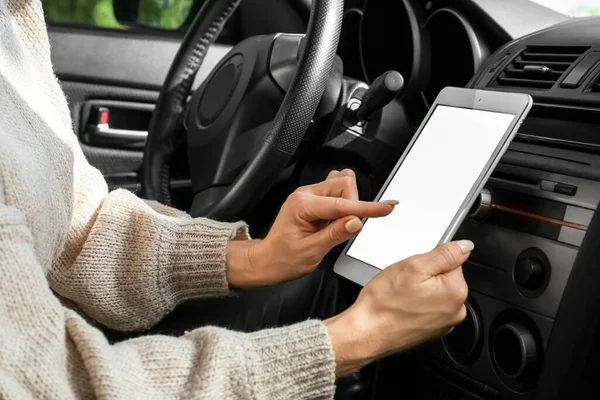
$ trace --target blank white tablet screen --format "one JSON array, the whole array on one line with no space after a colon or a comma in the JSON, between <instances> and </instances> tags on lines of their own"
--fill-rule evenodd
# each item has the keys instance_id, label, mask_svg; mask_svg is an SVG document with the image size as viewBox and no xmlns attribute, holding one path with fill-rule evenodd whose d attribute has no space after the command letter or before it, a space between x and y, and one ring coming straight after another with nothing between
<instances>
[{"instance_id":1,"label":"blank white tablet screen","mask_svg":"<svg viewBox=\"0 0 600 400\"><path fill-rule=\"evenodd\" d=\"M411 256L430 251L438 244L501 142L515 116L509 114L438 105L415 143L383 194L380 200L396 200L400 203L388 217L368 219L363 229L348 250L347 255L380 269Z\"/></svg>"}]
</instances>

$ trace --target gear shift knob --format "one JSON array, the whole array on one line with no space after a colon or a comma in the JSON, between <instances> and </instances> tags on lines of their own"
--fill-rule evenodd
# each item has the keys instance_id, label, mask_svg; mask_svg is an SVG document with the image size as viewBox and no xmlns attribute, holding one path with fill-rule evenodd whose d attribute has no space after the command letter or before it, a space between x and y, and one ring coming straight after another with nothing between
<instances>
[{"instance_id":1,"label":"gear shift knob","mask_svg":"<svg viewBox=\"0 0 600 400\"><path fill-rule=\"evenodd\" d=\"M404 86L404 79L400 73L392 70L386 72L380 76L372 83L363 96L361 105L359 107L354 113L354 118L358 121L363 121L368 119L372 113L382 108L392 101L397 96Z\"/></svg>"}]
</instances>

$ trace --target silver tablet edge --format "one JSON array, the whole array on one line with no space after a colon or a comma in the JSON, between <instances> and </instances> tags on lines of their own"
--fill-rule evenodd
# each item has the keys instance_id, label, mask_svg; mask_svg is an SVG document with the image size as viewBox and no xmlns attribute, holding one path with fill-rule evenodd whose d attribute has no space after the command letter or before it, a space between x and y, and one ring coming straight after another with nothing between
<instances>
[{"instance_id":1,"label":"silver tablet edge","mask_svg":"<svg viewBox=\"0 0 600 400\"><path fill-rule=\"evenodd\" d=\"M482 92L487 94L500 95L520 96L527 99L525 106L518 113L503 111L495 111L514 114L515 118L501 141L502 145L497 147L493 156L483 170L484 172L476 182L439 243L450 241L466 217L468 212L477 198L477 194L481 191L514 138L533 104L533 100L530 95L522 93L510 93L448 87L442 90L435 101L418 129L374 200L379 200L391 181L424 128L436 107L441 104L451 106L453 104L441 103L442 94L452 94L457 91L466 92L474 96L470 109L480 109L477 100ZM360 285L364 286L376 275L382 270L347 255L348 250L355 239L351 239L345 246L334 266L334 272ZM461 107L469 104L455 105L453 107Z\"/></svg>"}]
</instances>

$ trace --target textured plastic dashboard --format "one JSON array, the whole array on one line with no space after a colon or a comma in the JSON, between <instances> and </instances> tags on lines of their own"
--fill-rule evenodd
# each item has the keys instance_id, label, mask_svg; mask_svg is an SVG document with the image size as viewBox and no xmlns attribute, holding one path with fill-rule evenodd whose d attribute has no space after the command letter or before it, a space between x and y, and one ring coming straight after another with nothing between
<instances>
[{"instance_id":1,"label":"textured plastic dashboard","mask_svg":"<svg viewBox=\"0 0 600 400\"><path fill-rule=\"evenodd\" d=\"M587 54L600 51L600 18L596 17L570 20L553 26L536 33L525 36L505 46L497 51L494 56L490 57L481 69L470 82L469 86L482 89L523 92L530 93L537 103L547 103L568 106L578 106L600 108L600 93L589 92L590 85L599 78L600 71L599 64L591 67L595 70L576 88L567 88L561 87L562 80L568 75ZM576 61L550 89L515 87L504 87L498 88L491 86L494 81L507 65L519 54L527 48L527 46L589 46L588 50Z\"/></svg>"},{"instance_id":2,"label":"textured plastic dashboard","mask_svg":"<svg viewBox=\"0 0 600 400\"><path fill-rule=\"evenodd\" d=\"M491 345L483 350L491 353L484 362L454 369L498 390L502 399L560 399L583 398L584 390L596 387L595 373L600 365L599 337L600 305L598 301L598 217L597 208L600 177L597 172L600 161L600 57L596 58L594 53L600 53L600 18L593 17L567 21L515 40L498 49L484 64L467 86L479 89L529 93L534 99L534 106L514 142L496 171L496 190L504 188L512 199L521 197L523 204L532 204L548 196L536 178L575 182L580 190L567 198L552 194L555 204L577 212L585 218L586 231L579 232L577 241L569 242L560 238L548 238L539 232L527 232L524 220L496 224L490 219L480 225L466 224L467 236L474 236L472 230L478 230L476 247L480 251L477 268L466 269L465 275L478 299L484 322L497 317L492 305L507 302L515 312L527 312L532 317L545 316L534 324L542 335L538 342L543 358L534 377L522 384L503 375L495 363ZM534 247L543 251L548 257L552 266L551 284L544 294L535 299L511 295L515 285L510 274L502 278L498 269L485 268L486 264L507 267L514 273L518 259L512 250ZM573 70L577 72L578 84L562 85ZM551 50L539 57L523 57L524 52L534 52L540 49ZM493 332L494 327L485 325L485 332ZM494 375L485 375L492 364ZM594 62L584 63L590 54ZM484 341L493 341L492 333ZM547 207L540 214L551 212ZM548 54L553 61L546 62ZM505 71L519 69L518 73ZM507 345L504 351L512 351Z\"/></svg>"}]
</instances>

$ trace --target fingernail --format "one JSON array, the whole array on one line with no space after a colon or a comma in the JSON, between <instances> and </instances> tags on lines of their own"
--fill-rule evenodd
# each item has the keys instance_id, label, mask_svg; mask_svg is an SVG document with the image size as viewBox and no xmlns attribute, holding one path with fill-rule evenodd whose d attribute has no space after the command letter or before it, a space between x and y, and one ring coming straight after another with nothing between
<instances>
[{"instance_id":1,"label":"fingernail","mask_svg":"<svg viewBox=\"0 0 600 400\"><path fill-rule=\"evenodd\" d=\"M360 219L356 218L354 218L345 223L345 229L350 233L356 233L362 229L363 225Z\"/></svg>"},{"instance_id":2,"label":"fingernail","mask_svg":"<svg viewBox=\"0 0 600 400\"><path fill-rule=\"evenodd\" d=\"M394 206L398 205L400 203L396 200L383 200L385 201L380 201L380 203L384 204L388 204Z\"/></svg>"},{"instance_id":3,"label":"fingernail","mask_svg":"<svg viewBox=\"0 0 600 400\"><path fill-rule=\"evenodd\" d=\"M456 243L460 248L462 253L465 254L471 252L474 248L475 247L473 242L469 240L460 240L462 241L457 241Z\"/></svg>"}]
</instances>

